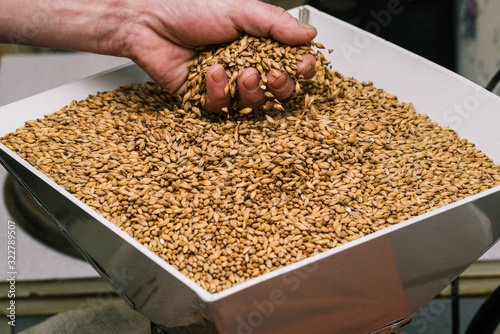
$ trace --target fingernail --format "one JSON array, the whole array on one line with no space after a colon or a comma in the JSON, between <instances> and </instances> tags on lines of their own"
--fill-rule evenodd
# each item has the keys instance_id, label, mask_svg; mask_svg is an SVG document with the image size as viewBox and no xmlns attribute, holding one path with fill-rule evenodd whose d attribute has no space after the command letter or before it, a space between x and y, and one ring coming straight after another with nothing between
<instances>
[{"instance_id":1,"label":"fingernail","mask_svg":"<svg viewBox=\"0 0 500 334\"><path fill-rule=\"evenodd\" d=\"M304 22L298 21L298 24L302 27L306 29L310 29L315 30L317 29L313 26L309 24Z\"/></svg>"},{"instance_id":2,"label":"fingernail","mask_svg":"<svg viewBox=\"0 0 500 334\"><path fill-rule=\"evenodd\" d=\"M243 82L244 87L248 90L251 91L257 89L259 85L259 77L257 73L255 73L251 75Z\"/></svg>"},{"instance_id":3,"label":"fingernail","mask_svg":"<svg viewBox=\"0 0 500 334\"><path fill-rule=\"evenodd\" d=\"M311 64L309 64L300 71L300 75L306 76L308 74L316 67Z\"/></svg>"},{"instance_id":4,"label":"fingernail","mask_svg":"<svg viewBox=\"0 0 500 334\"><path fill-rule=\"evenodd\" d=\"M223 68L219 68L213 73L212 74L212 79L217 83L221 83L226 78L226 74Z\"/></svg>"},{"instance_id":5,"label":"fingernail","mask_svg":"<svg viewBox=\"0 0 500 334\"><path fill-rule=\"evenodd\" d=\"M287 77L285 73L283 72L282 71L280 77L279 77L270 85L275 89L280 89L284 87L287 81Z\"/></svg>"}]
</instances>

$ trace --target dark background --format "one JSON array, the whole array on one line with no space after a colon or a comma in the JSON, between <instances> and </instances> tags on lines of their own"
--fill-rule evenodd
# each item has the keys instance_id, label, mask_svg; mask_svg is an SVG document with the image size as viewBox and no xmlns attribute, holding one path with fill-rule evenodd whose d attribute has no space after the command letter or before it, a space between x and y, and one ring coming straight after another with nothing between
<instances>
[{"instance_id":1,"label":"dark background","mask_svg":"<svg viewBox=\"0 0 500 334\"><path fill-rule=\"evenodd\" d=\"M309 5L359 27L447 68L456 71L455 48L455 8L453 0L309 0Z\"/></svg>"}]
</instances>

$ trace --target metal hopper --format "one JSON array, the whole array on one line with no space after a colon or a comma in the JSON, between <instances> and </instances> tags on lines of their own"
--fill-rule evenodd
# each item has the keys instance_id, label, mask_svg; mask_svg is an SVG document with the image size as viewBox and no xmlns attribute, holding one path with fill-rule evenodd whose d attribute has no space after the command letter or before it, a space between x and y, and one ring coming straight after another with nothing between
<instances>
[{"instance_id":1,"label":"metal hopper","mask_svg":"<svg viewBox=\"0 0 500 334\"><path fill-rule=\"evenodd\" d=\"M23 186L47 212L88 261L128 304L164 329L175 328L174 332L247 334L252 333L390 333L404 323L493 245L500 237L500 187L491 189L277 270L218 293L210 294L35 169L4 146L0 144L0 162ZM496 162L500 164L500 98L459 76L381 39L309 7L291 10L292 15L308 13L308 21L319 29L317 40L336 51L330 56L334 67L345 76L352 76L361 81L370 81L406 102L413 102L417 112L428 114L430 118L441 125L448 125L483 151ZM0 136L14 131L26 121L54 112L74 99L82 99L97 91L110 90L131 82L144 82L149 79L137 66L131 65L110 71L36 95L1 108Z\"/></svg>"}]
</instances>

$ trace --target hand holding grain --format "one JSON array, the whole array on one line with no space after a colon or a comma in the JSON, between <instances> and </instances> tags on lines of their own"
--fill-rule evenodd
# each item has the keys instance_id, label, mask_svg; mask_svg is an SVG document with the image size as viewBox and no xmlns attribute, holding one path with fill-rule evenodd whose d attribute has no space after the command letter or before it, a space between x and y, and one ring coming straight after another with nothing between
<instances>
[{"instance_id":1,"label":"hand holding grain","mask_svg":"<svg viewBox=\"0 0 500 334\"><path fill-rule=\"evenodd\" d=\"M260 37L270 37L282 43L293 45L311 41L316 35L316 29L309 25L300 23L283 9L255 0L139 0L135 1L115 0L74 0L45 2L41 0L3 0L0 4L0 42L89 52L130 58L142 68L159 84L173 94L183 94L188 72L187 65L196 55L195 47L232 41L246 33ZM208 94L205 109L209 111L217 111L229 105L230 97L223 93L228 80L218 66L214 66L207 77ZM248 68L238 81L240 105L255 108L264 102L264 91L259 87L255 70ZM268 89L279 99L285 99L291 96L293 89L293 80L284 72L279 78L269 77ZM297 64L299 73L308 78L314 76L314 57L310 56Z\"/></svg>"},{"instance_id":2,"label":"hand holding grain","mask_svg":"<svg viewBox=\"0 0 500 334\"><path fill-rule=\"evenodd\" d=\"M212 0L192 1L171 1L167 6L164 1L158 2L147 22L133 22L135 35L129 35L130 57L150 74L154 80L173 94L184 94L189 62L196 56L194 47L222 43L238 39L244 33L261 37L271 37L282 43L294 45L308 42L316 36L316 29L309 25L300 23L283 9L257 1ZM214 65L207 74L207 98L204 107L207 111L220 111L221 108L230 106L231 97L223 91L229 80L220 65ZM259 87L259 76L255 69L247 68L238 80L239 104L243 107L257 107L264 102L264 90ZM270 75L267 89L280 100L290 97L294 88L294 82L287 73L283 72L276 78ZM309 55L297 64L299 74L307 78L314 76L315 56Z\"/></svg>"}]
</instances>

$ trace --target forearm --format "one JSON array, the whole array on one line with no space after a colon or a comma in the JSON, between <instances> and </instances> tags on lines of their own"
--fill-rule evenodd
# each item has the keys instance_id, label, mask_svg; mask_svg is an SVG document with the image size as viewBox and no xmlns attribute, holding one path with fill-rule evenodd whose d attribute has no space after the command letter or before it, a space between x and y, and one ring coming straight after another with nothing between
<instances>
[{"instance_id":1,"label":"forearm","mask_svg":"<svg viewBox=\"0 0 500 334\"><path fill-rule=\"evenodd\" d=\"M116 31L117 23L120 19L120 15L124 15L116 4L122 1L94 0L1 0L0 5L0 42L5 43L38 46L70 50L112 54L116 54L119 48L116 44L116 38L110 38Z\"/></svg>"}]
</instances>

